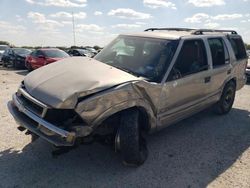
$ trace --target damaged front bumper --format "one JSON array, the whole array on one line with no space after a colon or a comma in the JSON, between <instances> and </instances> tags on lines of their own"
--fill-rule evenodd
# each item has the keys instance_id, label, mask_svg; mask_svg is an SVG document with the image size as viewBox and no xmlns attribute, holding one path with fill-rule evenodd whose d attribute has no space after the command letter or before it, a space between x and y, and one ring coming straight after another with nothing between
<instances>
[{"instance_id":1,"label":"damaged front bumper","mask_svg":"<svg viewBox=\"0 0 250 188\"><path fill-rule=\"evenodd\" d=\"M73 146L75 142L76 136L75 132L70 132L60 128L48 122L42 118L43 116L46 112L47 108L42 104L31 96L21 89L22 94L24 94L26 98L27 98L35 104L40 106L42 110L41 112L41 116L39 113L35 113L34 110L28 108L24 103L19 97L18 94L14 94L11 101L8 104L8 108L10 112L16 121L20 126L25 128L42 138L55 145L56 146Z\"/></svg>"}]
</instances>

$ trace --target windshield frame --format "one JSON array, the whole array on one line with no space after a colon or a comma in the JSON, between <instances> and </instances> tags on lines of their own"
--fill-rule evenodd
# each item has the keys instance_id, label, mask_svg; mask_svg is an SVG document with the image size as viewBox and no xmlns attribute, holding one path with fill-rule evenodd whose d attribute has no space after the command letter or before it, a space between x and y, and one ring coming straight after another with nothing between
<instances>
[{"instance_id":1,"label":"windshield frame","mask_svg":"<svg viewBox=\"0 0 250 188\"><path fill-rule=\"evenodd\" d=\"M180 41L180 39L162 38L149 37L141 36L124 35L120 35L117 37L106 46L101 52L97 54L94 58L95 59L110 66L112 66L121 70L138 77L141 77L146 80L151 82L162 83L168 70L170 67L177 51ZM138 42L143 42L141 48L142 52L144 52L145 48L145 46L144 46L146 42L152 42L158 43L156 42L168 44L172 42L173 44L172 48L175 50L172 50L172 54L168 56L169 59L164 61L166 62L162 65L166 64L159 70L161 71L159 75L158 76L153 78L148 75L144 74L139 74L141 73L131 70L128 65L128 67L123 67L115 66L115 64L109 63L107 62L109 61L104 62L100 59L99 58L103 55L103 57L101 58L105 58L105 55L102 54L104 54L108 52L108 50L112 51L112 47L116 45L119 40L126 39L138 39L139 37L140 41ZM146 69L147 65L147 64L141 61L139 64L142 63L144 69ZM145 53L141 54L137 57L133 57L136 55L131 56L135 59L139 58ZM160 50L167 50L167 45L165 47ZM124 47L130 47L128 44L128 46L124 45ZM153 71L158 69L152 69L152 73ZM158 57L156 54L155 55L155 57ZM159 58L161 54L159 54L159 56Z\"/></svg>"}]
</instances>

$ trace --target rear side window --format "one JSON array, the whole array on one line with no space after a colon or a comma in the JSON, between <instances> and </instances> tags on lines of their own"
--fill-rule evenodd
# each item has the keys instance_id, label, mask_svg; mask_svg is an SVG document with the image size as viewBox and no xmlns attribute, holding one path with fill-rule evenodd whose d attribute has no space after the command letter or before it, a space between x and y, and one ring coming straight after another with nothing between
<instances>
[{"instance_id":1,"label":"rear side window","mask_svg":"<svg viewBox=\"0 0 250 188\"><path fill-rule=\"evenodd\" d=\"M38 50L35 55L36 57L45 55L39 50Z\"/></svg>"},{"instance_id":2,"label":"rear side window","mask_svg":"<svg viewBox=\"0 0 250 188\"><path fill-rule=\"evenodd\" d=\"M229 54L227 49L224 43L222 38L211 38L213 39L208 39L208 42L209 44L212 57L213 67L221 66L222 65L226 64L227 61L228 63L229 58Z\"/></svg>"},{"instance_id":3,"label":"rear side window","mask_svg":"<svg viewBox=\"0 0 250 188\"><path fill-rule=\"evenodd\" d=\"M38 51L33 51L30 55L33 57L35 57L37 52Z\"/></svg>"},{"instance_id":4,"label":"rear side window","mask_svg":"<svg viewBox=\"0 0 250 188\"><path fill-rule=\"evenodd\" d=\"M241 38L229 38L229 40L233 49L233 50L235 54L236 59L238 60L242 59L247 58L247 56L244 44Z\"/></svg>"}]
</instances>

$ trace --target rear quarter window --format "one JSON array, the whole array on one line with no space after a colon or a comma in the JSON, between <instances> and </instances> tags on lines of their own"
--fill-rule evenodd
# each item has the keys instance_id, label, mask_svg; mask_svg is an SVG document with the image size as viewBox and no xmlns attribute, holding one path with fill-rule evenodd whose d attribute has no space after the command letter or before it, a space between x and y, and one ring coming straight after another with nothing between
<instances>
[{"instance_id":1,"label":"rear quarter window","mask_svg":"<svg viewBox=\"0 0 250 188\"><path fill-rule=\"evenodd\" d=\"M238 60L242 59L247 58L246 50L243 42L241 38L229 38L229 40L233 49L236 59Z\"/></svg>"}]
</instances>

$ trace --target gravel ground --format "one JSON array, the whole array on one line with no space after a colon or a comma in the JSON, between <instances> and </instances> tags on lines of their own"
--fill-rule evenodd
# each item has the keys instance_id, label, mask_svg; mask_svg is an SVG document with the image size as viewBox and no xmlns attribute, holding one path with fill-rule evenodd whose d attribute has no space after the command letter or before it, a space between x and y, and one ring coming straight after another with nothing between
<instances>
[{"instance_id":1,"label":"gravel ground","mask_svg":"<svg viewBox=\"0 0 250 188\"><path fill-rule=\"evenodd\" d=\"M236 100L232 110L228 115L222 116L215 115L209 110L200 113L173 126L171 126L158 133L148 136L149 157L145 164L138 168L129 168L122 165L120 161L120 156L113 152L109 147L98 144L86 145L80 147L55 159L51 156L52 146L46 142L40 139L33 143L29 143L32 139L16 129L17 125L8 112L5 104L11 99L11 95L15 92L20 82L27 73L26 71L21 71L7 70L0 67L0 187L103 187L176 187L180 188L185 187L243 187L250 188L250 182L250 85L247 85L237 93Z\"/></svg>"}]
</instances>

